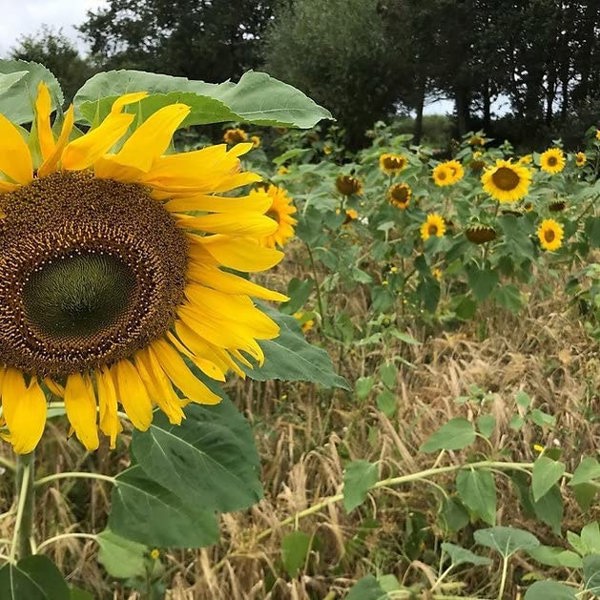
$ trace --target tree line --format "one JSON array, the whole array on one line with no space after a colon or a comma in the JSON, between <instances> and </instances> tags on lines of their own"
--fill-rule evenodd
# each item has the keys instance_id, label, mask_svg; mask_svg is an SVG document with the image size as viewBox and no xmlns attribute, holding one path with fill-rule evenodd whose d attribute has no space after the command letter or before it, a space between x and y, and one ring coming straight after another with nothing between
<instances>
[{"instance_id":1,"label":"tree line","mask_svg":"<svg viewBox=\"0 0 600 600\"><path fill-rule=\"evenodd\" d=\"M586 127L600 120L600 0L306 0L109 0L107 6L90 12L78 29L92 51L85 59L61 33L47 30L20 39L11 56L45 62L66 82L67 96L92 71L116 68L144 69L213 82L238 78L247 68L262 69L302 90L332 111L345 129L350 145L360 146L365 132L375 121L411 111L415 118L415 140L420 141L424 105L433 98L453 99L456 135L481 128L492 135L496 132L516 142L536 144L558 135L575 140ZM503 117L494 116L493 105L500 99L507 107Z\"/></svg>"}]
</instances>

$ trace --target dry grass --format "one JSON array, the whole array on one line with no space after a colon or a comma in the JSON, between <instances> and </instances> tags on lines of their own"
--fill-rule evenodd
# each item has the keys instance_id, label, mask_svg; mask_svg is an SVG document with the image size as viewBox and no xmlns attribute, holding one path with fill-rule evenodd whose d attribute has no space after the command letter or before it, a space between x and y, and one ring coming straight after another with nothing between
<instances>
[{"instance_id":1,"label":"dry grass","mask_svg":"<svg viewBox=\"0 0 600 600\"><path fill-rule=\"evenodd\" d=\"M534 302L518 318L490 308L484 338L477 322L424 340L421 346L368 350L363 347L341 353L334 347L343 374L352 380L371 371L383 358L400 354L416 367L398 367L398 410L391 420L375 408L374 398L359 401L346 392L321 390L309 385L260 384L252 381L236 384L232 394L253 425L262 461L265 498L248 512L222 516L222 542L217 546L197 551L164 553L166 597L171 600L294 600L339 598L361 575L378 571L395 574L399 580L416 587L428 581L437 567L438 543L447 540L436 521L437 501L436 489L422 483L377 492L364 506L347 515L339 502L294 523L282 527L280 522L340 491L345 462L358 458L379 462L381 477L415 472L432 465L436 456L419 454L418 447L429 434L450 418L461 414L475 419L481 409L476 404L458 405L453 401L473 384L495 393L489 407L499 423L492 439L493 449L509 449L512 460L533 461L533 443L560 447L571 471L584 453L593 454L598 445L599 428L590 415L597 414L600 361L565 298L556 295ZM110 490L105 483L61 481L39 493L35 532L40 540L67 530L100 531L105 525ZM96 548L90 540L70 540L54 544L50 554L72 581L102 599L129 599L140 598L109 579L94 559ZM112 454L105 450L84 457L76 443L65 443L64 429L46 437L38 471L43 474L80 468L114 474L126 465L127 453ZM296 527L315 537L315 545L300 578L289 578L280 564L281 540ZM515 410L514 393L522 388L534 399L535 406L557 416L557 425L552 433L530 425L517 434L507 426ZM451 581L453 594L492 594L498 565L463 572ZM503 484L498 521L528 527L547 543L558 543L547 527L524 519L508 486ZM597 514L582 515L570 498L566 504L564 527L577 530ZM507 597L516 597L521 576L538 568L522 559L518 560ZM425 520L420 547L411 549L409 530L420 514ZM5 511L12 496L10 476L0 483ZM351 308L356 315L364 314L363 298L354 294ZM11 516L0 521L0 538L10 536ZM440 460L450 464L465 459L463 454L450 452ZM471 530L463 532L453 541L468 543ZM436 480L441 486L451 486L450 478ZM490 454L484 443L476 448ZM311 337L318 342L319 334L313 330ZM412 331L421 339L424 331Z\"/></svg>"}]
</instances>

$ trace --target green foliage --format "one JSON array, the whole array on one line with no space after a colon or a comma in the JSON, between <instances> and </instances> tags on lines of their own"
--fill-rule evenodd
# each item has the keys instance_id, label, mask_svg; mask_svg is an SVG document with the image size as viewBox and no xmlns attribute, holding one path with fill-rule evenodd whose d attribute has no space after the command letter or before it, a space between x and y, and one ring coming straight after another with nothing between
<instances>
[{"instance_id":1,"label":"green foliage","mask_svg":"<svg viewBox=\"0 0 600 600\"><path fill-rule=\"evenodd\" d=\"M14 564L9 562L0 568L0 598L8 600L66 600L71 595L66 583L57 568L46 556L30 556Z\"/></svg>"},{"instance_id":2,"label":"green foliage","mask_svg":"<svg viewBox=\"0 0 600 600\"><path fill-rule=\"evenodd\" d=\"M311 545L311 537L302 531L295 531L286 535L282 541L282 561L285 569L290 577L296 577L299 571L304 567Z\"/></svg>"},{"instance_id":3,"label":"green foliage","mask_svg":"<svg viewBox=\"0 0 600 600\"><path fill-rule=\"evenodd\" d=\"M465 448L474 442L476 434L472 423L461 417L457 417L444 424L440 429L430 436L426 442L420 448L420 452L432 452L442 450L456 450Z\"/></svg>"},{"instance_id":4,"label":"green foliage","mask_svg":"<svg viewBox=\"0 0 600 600\"><path fill-rule=\"evenodd\" d=\"M361 505L365 500L369 491L377 481L378 477L378 470L376 465L363 460L354 461L346 465L344 475L344 486L343 490L344 498L343 502L345 510L348 512Z\"/></svg>"}]
</instances>

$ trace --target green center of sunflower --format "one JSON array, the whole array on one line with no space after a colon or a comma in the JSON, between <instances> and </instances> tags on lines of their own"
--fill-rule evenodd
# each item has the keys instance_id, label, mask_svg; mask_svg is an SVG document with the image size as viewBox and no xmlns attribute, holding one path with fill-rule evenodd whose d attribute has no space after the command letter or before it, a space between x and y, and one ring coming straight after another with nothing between
<instances>
[{"instance_id":1,"label":"green center of sunflower","mask_svg":"<svg viewBox=\"0 0 600 600\"><path fill-rule=\"evenodd\" d=\"M0 210L6 215L0 222L0 364L19 369L25 373L59 377L96 368L129 358L168 331L184 298L188 242L171 215L143 186L95 178L90 172L65 172L37 179L11 193L0 195Z\"/></svg>"},{"instance_id":2,"label":"green center of sunflower","mask_svg":"<svg viewBox=\"0 0 600 600\"><path fill-rule=\"evenodd\" d=\"M506 191L512 191L519 185L520 179L519 175L512 169L508 167L499 167L492 175L492 180L495 186L501 190Z\"/></svg>"},{"instance_id":3,"label":"green center of sunflower","mask_svg":"<svg viewBox=\"0 0 600 600\"><path fill-rule=\"evenodd\" d=\"M136 285L135 272L116 256L92 254L83 254L63 257L43 265L29 277L23 288L23 302L27 319L38 329L55 338L66 340L94 335L107 328L114 326L126 313Z\"/></svg>"}]
</instances>

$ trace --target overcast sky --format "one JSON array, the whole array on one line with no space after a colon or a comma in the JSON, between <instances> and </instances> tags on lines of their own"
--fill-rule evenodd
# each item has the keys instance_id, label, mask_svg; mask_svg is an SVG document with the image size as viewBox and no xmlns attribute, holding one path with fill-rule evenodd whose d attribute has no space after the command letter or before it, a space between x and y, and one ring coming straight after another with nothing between
<instances>
[{"instance_id":1,"label":"overcast sky","mask_svg":"<svg viewBox=\"0 0 600 600\"><path fill-rule=\"evenodd\" d=\"M62 27L65 35L72 39L83 52L85 46L78 38L78 32L73 28L85 20L86 12L91 9L95 9L107 4L106 0L0 0L0 56L6 56L9 50L13 47L20 36L37 32L44 23L57 29Z\"/></svg>"}]
</instances>

